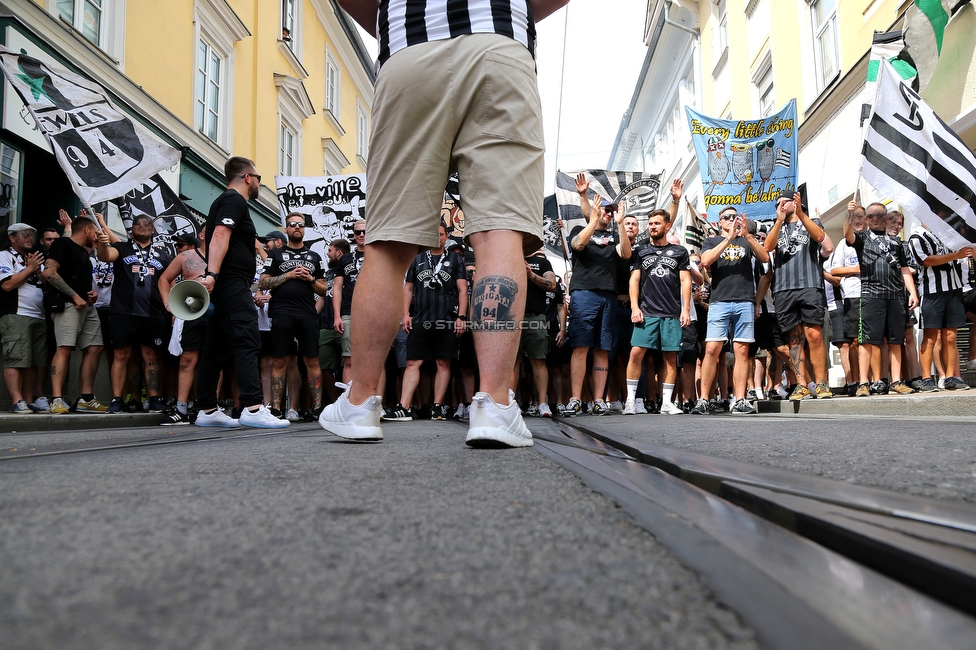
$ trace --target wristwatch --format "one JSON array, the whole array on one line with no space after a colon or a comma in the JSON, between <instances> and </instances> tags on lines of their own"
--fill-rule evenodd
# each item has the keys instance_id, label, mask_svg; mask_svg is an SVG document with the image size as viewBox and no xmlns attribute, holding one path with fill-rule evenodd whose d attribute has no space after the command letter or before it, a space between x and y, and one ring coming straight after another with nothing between
<instances>
[{"instance_id":1,"label":"wristwatch","mask_svg":"<svg viewBox=\"0 0 976 650\"><path fill-rule=\"evenodd\" d=\"M213 277L215 282L218 280L220 274L208 271L204 273L204 277L209 276Z\"/></svg>"}]
</instances>

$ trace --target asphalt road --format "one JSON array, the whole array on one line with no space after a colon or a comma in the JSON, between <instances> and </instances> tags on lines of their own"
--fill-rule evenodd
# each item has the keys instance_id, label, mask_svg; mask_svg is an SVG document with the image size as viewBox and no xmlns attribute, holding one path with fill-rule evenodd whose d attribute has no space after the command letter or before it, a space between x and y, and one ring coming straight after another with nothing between
<instances>
[{"instance_id":1,"label":"asphalt road","mask_svg":"<svg viewBox=\"0 0 976 650\"><path fill-rule=\"evenodd\" d=\"M454 423L416 422L386 426L387 440L378 445L347 444L309 424L283 434L0 461L0 639L5 650L24 648L751 648L758 647L754 633L734 611L717 601L707 586L622 511L533 449L505 451L471 450L463 445L464 428ZM2 449L35 449L82 440L93 442L158 435L159 429L3 434ZM663 416L648 416L632 423L661 430Z\"/></svg>"}]
</instances>

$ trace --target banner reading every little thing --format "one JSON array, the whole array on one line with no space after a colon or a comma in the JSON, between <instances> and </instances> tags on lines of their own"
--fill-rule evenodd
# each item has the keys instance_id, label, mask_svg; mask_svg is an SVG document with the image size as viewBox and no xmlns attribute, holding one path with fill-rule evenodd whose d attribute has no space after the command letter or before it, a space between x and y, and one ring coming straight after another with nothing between
<instances>
[{"instance_id":1,"label":"banner reading every little thing","mask_svg":"<svg viewBox=\"0 0 976 650\"><path fill-rule=\"evenodd\" d=\"M795 100L791 100L783 110L765 118L753 120L721 120L705 116L691 109L686 108L692 140L694 144L701 173L704 197L709 221L716 222L722 207L732 205L751 219L764 220L775 218L777 196L783 190L794 192L797 185L797 129Z\"/></svg>"}]
</instances>

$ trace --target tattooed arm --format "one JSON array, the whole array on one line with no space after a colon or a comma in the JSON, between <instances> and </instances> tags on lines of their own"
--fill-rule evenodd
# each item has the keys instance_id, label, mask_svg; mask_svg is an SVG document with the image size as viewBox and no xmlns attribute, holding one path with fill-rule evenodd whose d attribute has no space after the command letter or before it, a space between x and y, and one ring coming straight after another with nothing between
<instances>
[{"instance_id":1,"label":"tattooed arm","mask_svg":"<svg viewBox=\"0 0 976 650\"><path fill-rule=\"evenodd\" d=\"M258 288L264 291L272 291L291 279L295 279L297 275L294 269L283 274L276 276L271 276L270 274L262 273L259 277Z\"/></svg>"},{"instance_id":2,"label":"tattooed arm","mask_svg":"<svg viewBox=\"0 0 976 650\"><path fill-rule=\"evenodd\" d=\"M45 269L43 273L43 277L52 287L70 298L77 309L83 308L87 305L87 301L75 292L58 273L59 263L55 259L48 258L45 262Z\"/></svg>"}]
</instances>

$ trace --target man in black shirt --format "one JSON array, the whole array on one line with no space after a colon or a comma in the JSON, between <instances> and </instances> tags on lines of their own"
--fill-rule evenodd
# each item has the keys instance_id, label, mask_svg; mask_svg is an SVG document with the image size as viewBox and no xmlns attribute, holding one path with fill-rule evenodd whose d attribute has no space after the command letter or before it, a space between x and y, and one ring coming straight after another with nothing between
<instances>
[{"instance_id":1,"label":"man in black shirt","mask_svg":"<svg viewBox=\"0 0 976 650\"><path fill-rule=\"evenodd\" d=\"M351 251L348 240L340 238L332 241L326 251L326 263L327 267L325 277L327 291L316 304L316 308L319 313L319 345L318 350L319 366L322 373L323 389L329 403L334 402L337 394L334 384L342 366L341 334L334 329L335 313L333 303L335 292L335 279L340 259Z\"/></svg>"},{"instance_id":2,"label":"man in black shirt","mask_svg":"<svg viewBox=\"0 0 976 650\"><path fill-rule=\"evenodd\" d=\"M288 421L275 418L264 404L259 371L260 338L251 287L255 273L255 248L256 232L246 203L258 196L261 179L252 160L241 157L231 157L224 168L228 189L212 203L206 224L206 243L208 254L208 270L200 281L210 293L216 311L209 317L205 345L198 367L196 407L200 409L196 421L196 426L223 427L250 426L260 428L281 428L290 425ZM217 408L216 390L222 366L231 354L243 409L237 421Z\"/></svg>"},{"instance_id":3,"label":"man in black shirt","mask_svg":"<svg viewBox=\"0 0 976 650\"><path fill-rule=\"evenodd\" d=\"M407 362L402 384L401 398L394 410L392 420L412 419L409 413L420 375L420 368L425 360L434 359L437 367L434 383L434 403L431 410L431 419L446 420L451 416L444 401L450 381L450 360L458 358L458 339L464 333L468 299L466 270L461 256L444 249L447 238L446 229L442 223L439 230L440 246L418 255L406 274L403 292L404 297L402 326L408 335L406 344Z\"/></svg>"},{"instance_id":4,"label":"man in black shirt","mask_svg":"<svg viewBox=\"0 0 976 650\"><path fill-rule=\"evenodd\" d=\"M158 285L159 279L173 258L163 248L152 246L155 230L152 218L141 214L133 219L131 227L131 241L111 243L108 232L103 230L99 235L97 252L99 260L113 264L114 279L110 306L111 320L111 337L114 350L111 372L113 396L108 413L121 413L123 404L123 394L132 346L138 343L145 366L146 387L150 411L162 411L166 407L160 392L161 372L159 355L169 340L169 320L161 298Z\"/></svg>"},{"instance_id":5,"label":"man in black shirt","mask_svg":"<svg viewBox=\"0 0 976 650\"><path fill-rule=\"evenodd\" d=\"M614 346L617 298L615 272L617 259L631 259L632 243L622 224L625 216L623 201L619 206L601 205L599 199L590 206L585 188L580 192L582 209L590 214L587 226L576 226L569 235L573 253L573 277L570 285L569 344L573 350L571 365L572 397L566 408L566 415L575 417L582 409L580 398L586 371L586 362L590 347L594 348L592 375L595 404L593 410L593 415L605 415L609 410L603 399L607 380L609 352ZM616 221L618 233L623 237L619 241L616 235L607 229L612 221Z\"/></svg>"},{"instance_id":6,"label":"man in black shirt","mask_svg":"<svg viewBox=\"0 0 976 650\"><path fill-rule=\"evenodd\" d=\"M882 203L871 203L866 210L868 231L855 232L849 213L844 225L845 240L855 249L860 262L861 280L861 318L859 336L859 362L860 382L855 396L868 396L870 392L868 381L869 370L879 382L881 368L880 349L885 338L888 342L892 383L889 389L901 395L915 392L901 378L902 345L904 341L906 314L904 292L907 287L909 294L908 310L919 306L916 290L901 241L888 235L886 231L887 209Z\"/></svg>"},{"instance_id":7,"label":"man in black shirt","mask_svg":"<svg viewBox=\"0 0 976 650\"><path fill-rule=\"evenodd\" d=\"M315 310L314 294L324 295L327 291L323 261L318 254L309 250L303 243L305 227L303 215L291 212L286 218L285 233L288 239L287 246L272 251L265 262L264 269L259 279L259 289L270 292L269 314L272 320L271 331L274 362L272 373L272 410L283 411L282 400L285 386L287 365L294 352L294 341L298 340L298 354L302 355L306 367L308 382L312 395L314 416L318 418L322 405L322 377L318 362L318 317ZM299 395L289 395L291 407L297 411Z\"/></svg>"},{"instance_id":8,"label":"man in black shirt","mask_svg":"<svg viewBox=\"0 0 976 650\"><path fill-rule=\"evenodd\" d=\"M529 359L538 401L539 417L552 418L551 409L548 404L548 384L549 380L546 359L549 341L547 311L547 292L556 290L557 286L554 272L542 249L526 258L527 285L525 314L521 339L521 346L525 356Z\"/></svg>"},{"instance_id":9,"label":"man in black shirt","mask_svg":"<svg viewBox=\"0 0 976 650\"><path fill-rule=\"evenodd\" d=\"M98 294L92 288L92 265L87 249L95 245L98 233L95 223L89 217L79 216L71 224L71 235L54 240L47 254L43 275L50 288L45 300L47 307L51 307L57 345L52 367L52 398L50 412L56 414L68 413L68 408L63 399L63 389L72 351L76 345L84 351L80 372L80 398L77 405L77 412L103 412L108 409L94 398L93 390L94 380L103 346L100 322L94 306Z\"/></svg>"},{"instance_id":10,"label":"man in black shirt","mask_svg":"<svg viewBox=\"0 0 976 650\"><path fill-rule=\"evenodd\" d=\"M366 235L366 221L358 221L354 226L355 250L346 254L340 259L336 269L333 291L334 329L341 335L342 349L345 370L344 376L348 375L352 362L351 329L350 331L352 301L357 280L364 261L363 243ZM380 386L384 385L386 378L384 373Z\"/></svg>"}]
</instances>

